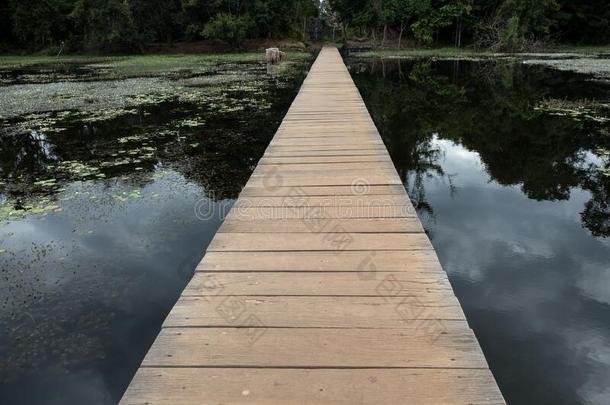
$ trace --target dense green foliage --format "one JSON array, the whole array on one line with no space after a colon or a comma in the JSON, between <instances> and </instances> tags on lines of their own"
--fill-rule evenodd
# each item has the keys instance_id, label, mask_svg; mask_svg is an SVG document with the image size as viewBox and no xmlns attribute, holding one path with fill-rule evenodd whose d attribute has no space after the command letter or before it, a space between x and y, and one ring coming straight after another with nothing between
<instances>
[{"instance_id":1,"label":"dense green foliage","mask_svg":"<svg viewBox=\"0 0 610 405\"><path fill-rule=\"evenodd\" d=\"M319 3L315 0L16 0L2 0L0 7L2 27L0 31L0 43L31 49L66 46L73 49L112 51L134 51L151 42L170 42L175 40L220 39L236 47L246 38L292 37L304 38L318 13Z\"/></svg>"},{"instance_id":2,"label":"dense green foliage","mask_svg":"<svg viewBox=\"0 0 610 405\"><path fill-rule=\"evenodd\" d=\"M424 45L436 42L453 43L459 47L466 39L482 48L498 50L517 50L533 48L539 43L556 42L587 43L607 43L610 39L610 3L606 0L589 1L583 0L354 0L325 0L329 3L341 28L344 37L366 38L378 41L383 45L390 34L400 43L406 34Z\"/></svg>"},{"instance_id":3,"label":"dense green foliage","mask_svg":"<svg viewBox=\"0 0 610 405\"><path fill-rule=\"evenodd\" d=\"M0 0L0 44L29 49L66 47L71 50L135 51L152 42L169 42L181 40L218 39L238 48L246 38L270 38L323 39L366 39L384 47L390 42L402 47L406 39L419 44L443 43L455 45L472 44L482 49L517 51L532 48L550 42L601 44L610 42L610 3L605 0L281 0Z\"/></svg>"}]
</instances>

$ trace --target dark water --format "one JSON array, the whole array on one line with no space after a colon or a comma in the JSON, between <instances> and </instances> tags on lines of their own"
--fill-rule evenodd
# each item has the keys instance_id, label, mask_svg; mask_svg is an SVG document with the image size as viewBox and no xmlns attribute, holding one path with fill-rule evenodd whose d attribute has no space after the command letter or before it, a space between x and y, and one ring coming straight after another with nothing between
<instances>
[{"instance_id":1,"label":"dark water","mask_svg":"<svg viewBox=\"0 0 610 405\"><path fill-rule=\"evenodd\" d=\"M0 133L0 326L0 404L112 404L118 401L160 328L162 322L190 278L205 249L265 149L302 82L309 62L296 62L276 74L268 74L266 66L255 62L233 65L231 77L225 77L227 67L206 68L205 78L213 81L184 87L186 95L131 109L90 112L70 111L4 119ZM72 69L60 73L73 81L92 80L90 69ZM4 74L4 82L13 85L24 82L22 73ZM101 86L121 86L123 82L112 81Z\"/></svg>"},{"instance_id":2,"label":"dark water","mask_svg":"<svg viewBox=\"0 0 610 405\"><path fill-rule=\"evenodd\" d=\"M511 62L403 61L351 61L349 67L443 264L502 391L509 404L610 404L610 152L610 85L590 80L585 76Z\"/></svg>"}]
</instances>

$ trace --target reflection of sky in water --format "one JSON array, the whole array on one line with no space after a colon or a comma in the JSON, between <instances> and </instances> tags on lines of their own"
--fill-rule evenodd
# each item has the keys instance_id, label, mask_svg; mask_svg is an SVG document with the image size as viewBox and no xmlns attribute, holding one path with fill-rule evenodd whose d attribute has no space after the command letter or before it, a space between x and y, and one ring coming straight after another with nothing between
<instances>
[{"instance_id":1,"label":"reflection of sky in water","mask_svg":"<svg viewBox=\"0 0 610 405\"><path fill-rule=\"evenodd\" d=\"M138 194L132 194L135 185L119 180L110 186L94 182L70 184L63 195L72 196L62 203L63 211L35 219L13 221L1 231L15 233L4 241L8 252L0 256L3 281L0 287L2 333L0 337L0 375L5 383L0 390L0 400L6 395L14 403L111 403L117 400L155 335L170 302L174 302L183 288L219 225L222 212L228 212L233 200L210 204L215 215L204 221L195 219L195 205L205 194L204 190L174 171L145 185Z\"/></svg>"},{"instance_id":2,"label":"reflection of sky in water","mask_svg":"<svg viewBox=\"0 0 610 405\"><path fill-rule=\"evenodd\" d=\"M494 372L512 403L530 403L533 397L537 403L548 403L549 393L567 404L575 403L608 404L610 395L610 240L592 237L581 225L580 215L591 194L580 189L572 189L570 200L553 202L528 199L517 186L505 187L491 180L477 153L469 151L451 141L434 138L433 146L441 149L443 154L439 162L455 188L452 194L447 177L431 176L425 179L426 198L434 210L434 215L422 218L453 285ZM523 389L525 378L530 386L526 393Z\"/></svg>"}]
</instances>

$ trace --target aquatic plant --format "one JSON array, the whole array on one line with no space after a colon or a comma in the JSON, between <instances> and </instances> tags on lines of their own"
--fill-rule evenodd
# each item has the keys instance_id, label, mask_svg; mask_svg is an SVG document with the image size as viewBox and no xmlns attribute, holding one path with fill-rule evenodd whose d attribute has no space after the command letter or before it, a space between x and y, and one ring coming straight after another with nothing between
<instances>
[{"instance_id":1,"label":"aquatic plant","mask_svg":"<svg viewBox=\"0 0 610 405\"><path fill-rule=\"evenodd\" d=\"M590 120L600 123L604 123L610 121L610 104L597 100L589 100L585 99L579 100L573 100L552 98L548 98L541 101L538 105L534 107L534 110L544 112L553 115L570 117L576 120Z\"/></svg>"}]
</instances>

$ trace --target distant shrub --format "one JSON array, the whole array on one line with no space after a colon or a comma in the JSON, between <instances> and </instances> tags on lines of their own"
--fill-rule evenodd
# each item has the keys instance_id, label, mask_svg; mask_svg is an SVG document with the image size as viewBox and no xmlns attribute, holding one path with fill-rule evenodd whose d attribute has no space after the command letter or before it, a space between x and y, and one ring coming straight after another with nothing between
<instances>
[{"instance_id":1,"label":"distant shrub","mask_svg":"<svg viewBox=\"0 0 610 405\"><path fill-rule=\"evenodd\" d=\"M502 33L501 40L501 49L511 51L516 51L520 49L522 44L521 43L522 38L520 34L520 20L518 16L514 15L507 20L506 26Z\"/></svg>"},{"instance_id":2,"label":"distant shrub","mask_svg":"<svg viewBox=\"0 0 610 405\"><path fill-rule=\"evenodd\" d=\"M252 26L252 21L249 16L237 16L226 13L220 13L213 18L210 22L206 24L203 30L204 37L211 39L216 39L224 41L233 46L239 46L247 36Z\"/></svg>"}]
</instances>

